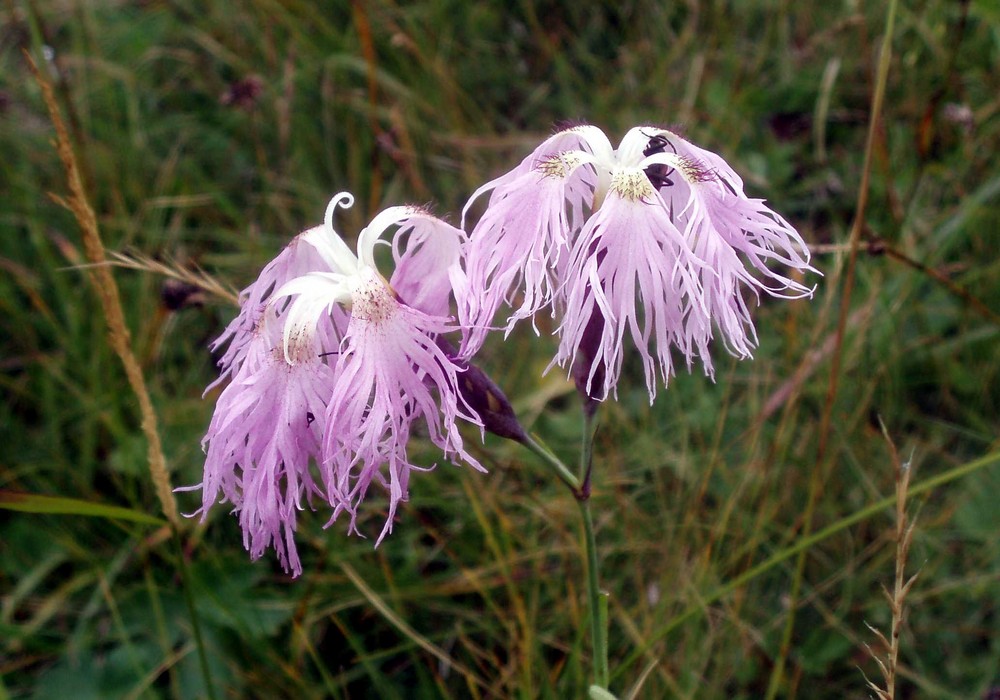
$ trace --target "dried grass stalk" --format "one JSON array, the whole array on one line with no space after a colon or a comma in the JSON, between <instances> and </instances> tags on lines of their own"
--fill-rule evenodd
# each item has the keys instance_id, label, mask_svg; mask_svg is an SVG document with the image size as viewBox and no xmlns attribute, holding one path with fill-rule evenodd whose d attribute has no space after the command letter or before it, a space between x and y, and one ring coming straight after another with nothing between
<instances>
[{"instance_id":1,"label":"dried grass stalk","mask_svg":"<svg viewBox=\"0 0 1000 700\"><path fill-rule=\"evenodd\" d=\"M881 429L889 448L895 473L896 516L895 521L895 533L896 551L894 584L891 592L883 586L883 592L890 605L892 618L889 638L872 625L865 624L876 636L883 649L881 656L866 644L867 649L878 665L883 678L884 688L865 677L867 684L880 700L895 700L895 683L898 667L901 628L904 622L906 598L918 576L919 572L907 578L905 571L914 531L916 520L910 520L906 511L906 504L912 472L910 460L902 463L895 445L880 418Z\"/></svg>"},{"instance_id":2,"label":"dried grass stalk","mask_svg":"<svg viewBox=\"0 0 1000 700\"><path fill-rule=\"evenodd\" d=\"M158 431L156 414L139 364L131 348L130 334L126 325L118 289L107 260L96 217L84 190L77 159L50 82L37 67L31 56L25 53L28 64L39 86L56 133L56 148L66 174L70 194L68 199L52 195L54 200L71 211L81 228L85 254L93 266L88 273L98 293L108 329L109 343L123 365L129 383L138 400L141 416L141 428L147 439L149 469L156 493L165 516L175 529L179 526L180 520Z\"/></svg>"}]
</instances>

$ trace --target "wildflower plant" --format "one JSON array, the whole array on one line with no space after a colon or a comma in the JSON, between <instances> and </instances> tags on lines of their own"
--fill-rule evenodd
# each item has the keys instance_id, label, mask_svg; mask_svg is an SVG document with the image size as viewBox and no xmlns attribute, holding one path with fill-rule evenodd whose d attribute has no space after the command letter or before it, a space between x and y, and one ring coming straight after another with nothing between
<instances>
[{"instance_id":1,"label":"wildflower plant","mask_svg":"<svg viewBox=\"0 0 1000 700\"><path fill-rule=\"evenodd\" d=\"M583 125L557 132L512 170L476 189L463 213L464 230L474 203L489 193L484 210L468 234L416 207L392 207L378 214L359 234L356 255L333 229L334 210L353 201L345 192L331 200L323 224L298 235L241 295L241 311L212 347L221 350L219 385L226 382L204 442L207 457L202 489L202 518L217 500L228 502L239 517L246 547L254 559L273 546L283 567L297 576L303 570L293 541L299 512L307 506L328 511L328 525L346 514L351 532L359 533L358 514L374 483L387 493L386 519L375 545L391 531L399 504L407 499L410 473L431 468L411 461L406 446L417 424L446 459L484 470L466 448L459 423L517 441L538 455L578 499L585 542L596 697L609 685L606 602L599 593L596 548L590 505L594 416L601 402L616 396L625 358L638 353L651 403L660 382L667 385L678 361L714 376L711 352L720 345L737 358L749 358L757 342L748 296L805 297L812 292L798 277L813 270L805 243L791 225L759 199L746 196L742 180L721 157L662 127L633 127L615 149L600 128ZM583 447L578 470L571 470L521 425L500 388L471 361L493 331L510 332L516 324L544 312L554 317L557 345L551 364L572 373L584 403ZM387 279L375 263L375 247L381 243L390 246L395 269Z\"/></svg>"},{"instance_id":2,"label":"wildflower plant","mask_svg":"<svg viewBox=\"0 0 1000 700\"><path fill-rule=\"evenodd\" d=\"M202 518L220 496L239 516L245 545L255 559L272 545L283 567L297 576L302 570L293 537L300 509L322 502L330 508L329 523L347 513L350 531L357 532L357 512L374 481L389 492L388 515L377 542L390 532L398 503L407 497L410 471L426 469L411 463L406 450L413 423L420 420L444 455L483 470L466 450L455 421L480 422L457 391L460 365L440 348L435 337L455 329L448 318L440 314L462 273L458 264L461 232L417 207L393 207L382 212L361 232L355 256L331 225L335 209L353 203L352 195L341 193L329 203L324 224L298 235L242 294L242 311L214 345L230 343L220 362L221 374L232 378L221 394L204 443L207 455L202 489ZM391 244L396 265L391 284L377 271L374 248L389 227L397 227ZM412 304L403 302L396 289L411 293Z\"/></svg>"}]
</instances>

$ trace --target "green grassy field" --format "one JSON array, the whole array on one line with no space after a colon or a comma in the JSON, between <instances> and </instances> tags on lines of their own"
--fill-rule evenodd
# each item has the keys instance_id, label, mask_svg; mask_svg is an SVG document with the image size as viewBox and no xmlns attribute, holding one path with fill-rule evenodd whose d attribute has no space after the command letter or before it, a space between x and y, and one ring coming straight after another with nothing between
<instances>
[{"instance_id":1,"label":"green grassy field","mask_svg":"<svg viewBox=\"0 0 1000 700\"><path fill-rule=\"evenodd\" d=\"M217 507L204 525L187 518L173 539L153 487L138 404L109 339L75 219L49 195L68 192L40 89L28 70L25 50L53 81L107 249L145 260L144 269L114 268L134 350L151 393L173 488L201 481L201 443L218 393L200 396L216 372L207 345L237 312L227 291L243 288L296 233L319 222L330 195L350 189L358 200L340 221L351 236L385 205L429 202L454 224L474 188L517 163L561 121L599 124L615 141L636 123L681 124L690 139L722 155L813 247L820 277L813 300L764 301L754 314L761 344L752 361L735 361L716 348L717 380L681 372L650 407L638 358L628 354L618 401L602 406L595 450L594 510L603 587L610 593L610 688L622 698L866 698L880 671L865 644L883 653L866 622L888 634L893 612L880 587L892 587L896 560L893 456L879 422L914 472L908 509L916 524L905 573L920 573L906 601L896 698L994 698L1000 682L1000 131L1000 11L993 0L927 0L899 4L852 286L846 284L886 7L852 2L517 3L240 0L234 3L9 1L0 22L0 500L10 508L13 493L71 498L155 517L158 521L0 510L0 698L208 698L199 645L217 698L585 698L592 663L576 502L533 455L491 436L475 452L490 474L444 463L414 479L391 536L374 550L385 507L374 499L361 518L362 540L321 513L302 513L298 538L305 574L292 581L271 556L250 562L236 519ZM510 396L522 419L569 462L580 441L580 409L572 386L558 370L542 376L556 343L521 326L505 343L497 333L477 358ZM205 271L221 292L193 291L151 267ZM441 461L433 445L418 440L409 449L423 465ZM181 513L198 509L200 493L176 493Z\"/></svg>"}]
</instances>

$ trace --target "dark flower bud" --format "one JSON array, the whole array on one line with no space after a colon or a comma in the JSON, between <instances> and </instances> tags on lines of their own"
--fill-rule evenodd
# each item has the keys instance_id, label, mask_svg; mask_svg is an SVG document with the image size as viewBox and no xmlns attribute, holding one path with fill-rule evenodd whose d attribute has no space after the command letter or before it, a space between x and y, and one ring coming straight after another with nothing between
<instances>
[{"instance_id":1,"label":"dark flower bud","mask_svg":"<svg viewBox=\"0 0 1000 700\"><path fill-rule=\"evenodd\" d=\"M604 328L604 317L596 306L582 334L571 370L572 377L583 402L583 408L586 415L592 419L601 402L597 395L605 385L605 364L600 357L600 345Z\"/></svg>"},{"instance_id":2,"label":"dark flower bud","mask_svg":"<svg viewBox=\"0 0 1000 700\"><path fill-rule=\"evenodd\" d=\"M458 393L470 408L478 414L485 430L501 437L523 443L528 439L527 433L519 422L511 404L503 392L488 375L475 365L458 357L458 350L446 339L438 335L437 346L463 370L458 376Z\"/></svg>"}]
</instances>

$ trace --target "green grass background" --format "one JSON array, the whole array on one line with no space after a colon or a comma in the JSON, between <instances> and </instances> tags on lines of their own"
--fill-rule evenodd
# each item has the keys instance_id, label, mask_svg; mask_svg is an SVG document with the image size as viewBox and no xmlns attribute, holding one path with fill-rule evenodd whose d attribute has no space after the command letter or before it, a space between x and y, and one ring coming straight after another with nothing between
<instances>
[{"instance_id":1,"label":"green grass background","mask_svg":"<svg viewBox=\"0 0 1000 700\"><path fill-rule=\"evenodd\" d=\"M50 124L21 51L43 62L57 86L107 247L205 270L226 285L241 289L294 234L318 222L330 195L346 188L359 199L340 221L349 239L384 205L428 202L454 221L475 186L513 166L562 119L595 122L615 140L636 123L681 124L690 138L723 156L816 247L821 278L813 301L763 301L755 316L761 342L754 361L736 362L717 351L718 378L682 374L650 405L633 355L617 402L603 407L598 437L594 503L603 587L610 592L612 690L642 698L758 698L773 684L779 698L864 698L864 673L877 678L866 621L887 631L891 612L879 586L893 581L892 509L882 509L808 546L800 596L791 596L795 557L738 577L894 492L893 466L877 418L916 470L915 483L987 456L980 469L914 497L910 507L919 519L908 570L921 573L908 602L898 698L981 698L1000 683L1000 470L996 462L1000 408L1000 157L1000 10L993 0L900 2L883 121L877 132L863 247L858 263L826 457L817 461L820 420L827 397L849 230L856 204L885 6L858 2L467 2L145 1L7 0L0 31L0 490L84 499L159 516L134 397L110 348L98 300L84 272L79 228L48 195L67 191ZM292 582L270 557L250 563L235 519L217 507L204 526L187 520L180 554L165 528L113 518L0 511L0 698L206 697L184 594L194 597L216 697L582 698L591 668L576 504L532 456L492 438L479 452L489 475L447 464L415 477L393 534L377 549L316 513L303 513L298 537L306 574ZM220 298L168 309L161 274L117 270L133 342L152 390L174 486L198 483L213 396L200 398L215 369L206 346L236 311ZM541 375L556 346L522 328L505 343L494 337L479 357L531 425L567 460L574 459L581 425L577 400L561 374ZM261 92L242 107L220 98L252 77ZM376 535L385 509L373 501L361 527ZM812 480L821 487L812 524L802 517ZM435 450L417 441L412 454L431 465ZM196 510L199 494L181 493L181 510ZM791 612L796 623L787 650L781 638ZM182 582L178 555L191 569Z\"/></svg>"}]
</instances>

